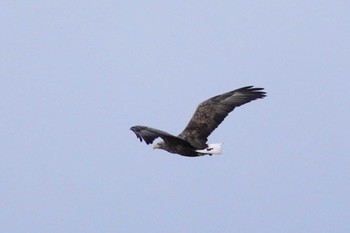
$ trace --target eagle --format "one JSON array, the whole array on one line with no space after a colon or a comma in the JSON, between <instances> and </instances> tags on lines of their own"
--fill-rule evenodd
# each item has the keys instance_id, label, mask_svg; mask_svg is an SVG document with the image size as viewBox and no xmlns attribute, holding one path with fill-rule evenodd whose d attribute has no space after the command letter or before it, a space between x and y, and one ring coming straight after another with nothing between
<instances>
[{"instance_id":1,"label":"eagle","mask_svg":"<svg viewBox=\"0 0 350 233\"><path fill-rule=\"evenodd\" d=\"M190 157L194 157L206 155L221 154L221 143L207 144L207 138L235 108L252 101L266 96L266 92L263 92L264 88L256 88L252 86L247 86L223 94L212 97L199 104L195 112L184 130L177 136L175 136L164 131L149 127L140 125L133 126L129 129L134 132L140 141L144 140L146 144L152 144L156 138L160 138L164 140L154 144L153 149L162 149L174 154Z\"/></svg>"}]
</instances>

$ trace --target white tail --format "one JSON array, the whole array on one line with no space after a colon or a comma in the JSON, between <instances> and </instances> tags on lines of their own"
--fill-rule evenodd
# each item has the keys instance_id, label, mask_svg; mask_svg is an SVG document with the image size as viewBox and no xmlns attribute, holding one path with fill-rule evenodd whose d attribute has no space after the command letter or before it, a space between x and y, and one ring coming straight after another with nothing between
<instances>
[{"instance_id":1,"label":"white tail","mask_svg":"<svg viewBox=\"0 0 350 233\"><path fill-rule=\"evenodd\" d=\"M222 144L220 143L217 143L213 144L208 144L208 147L205 149L199 150L197 150L195 151L204 155L207 154L211 155L214 154L221 154L221 150Z\"/></svg>"}]
</instances>

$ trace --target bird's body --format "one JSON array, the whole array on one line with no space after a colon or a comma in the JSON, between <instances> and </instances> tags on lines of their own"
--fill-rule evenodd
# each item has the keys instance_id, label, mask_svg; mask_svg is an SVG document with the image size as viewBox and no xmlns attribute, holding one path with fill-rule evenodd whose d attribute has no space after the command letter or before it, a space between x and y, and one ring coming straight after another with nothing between
<instances>
[{"instance_id":1,"label":"bird's body","mask_svg":"<svg viewBox=\"0 0 350 233\"><path fill-rule=\"evenodd\" d=\"M154 149L162 149L175 154L192 157L205 155L220 154L221 152L221 144L207 144L207 139L208 137L234 108L242 105L256 99L265 97L266 93L262 91L264 88L255 88L251 86L247 86L224 94L215 96L202 102L197 108L194 114L185 129L177 136L175 136L163 131L145 126L134 126L130 128L142 142L143 139L147 144L151 144L158 136L164 140L154 145Z\"/></svg>"}]
</instances>

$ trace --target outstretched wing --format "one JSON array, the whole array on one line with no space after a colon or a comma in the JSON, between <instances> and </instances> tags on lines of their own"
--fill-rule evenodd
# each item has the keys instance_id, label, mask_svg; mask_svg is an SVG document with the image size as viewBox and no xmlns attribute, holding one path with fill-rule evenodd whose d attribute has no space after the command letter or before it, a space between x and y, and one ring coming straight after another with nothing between
<instances>
[{"instance_id":1,"label":"outstretched wing","mask_svg":"<svg viewBox=\"0 0 350 233\"><path fill-rule=\"evenodd\" d=\"M181 141L183 140L179 138L166 132L160 130L145 126L134 126L129 129L132 130L136 135L139 139L141 143L143 139L146 143L146 144L150 144L153 143L154 140L159 137L163 139L165 141L173 142L177 141Z\"/></svg>"},{"instance_id":2,"label":"outstretched wing","mask_svg":"<svg viewBox=\"0 0 350 233\"><path fill-rule=\"evenodd\" d=\"M266 95L262 88L255 88L252 86L248 86L236 90L219 95L213 97L201 103L197 108L195 112L190 121L184 130L178 137L179 137L189 142L194 146L198 148L206 148L207 137L214 131L230 112L234 110L234 108L240 106L256 99L265 97Z\"/></svg>"}]
</instances>

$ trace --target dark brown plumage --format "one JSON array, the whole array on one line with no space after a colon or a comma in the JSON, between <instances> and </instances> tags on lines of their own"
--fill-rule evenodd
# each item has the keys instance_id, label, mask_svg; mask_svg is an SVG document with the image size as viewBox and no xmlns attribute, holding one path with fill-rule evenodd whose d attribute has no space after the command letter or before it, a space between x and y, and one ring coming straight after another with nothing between
<instances>
[{"instance_id":1,"label":"dark brown plumage","mask_svg":"<svg viewBox=\"0 0 350 233\"><path fill-rule=\"evenodd\" d=\"M164 140L154 145L154 148L163 149L171 153L194 157L209 154L220 154L220 144L207 145L207 137L214 131L230 112L235 108L259 98L264 98L266 95L262 88L255 88L252 86L248 86L236 90L212 97L200 103L191 119L185 129L177 137L166 132L145 126L134 126L130 128L142 142L143 139L147 144L151 144L158 136Z\"/></svg>"}]
</instances>

